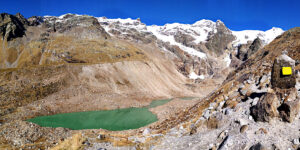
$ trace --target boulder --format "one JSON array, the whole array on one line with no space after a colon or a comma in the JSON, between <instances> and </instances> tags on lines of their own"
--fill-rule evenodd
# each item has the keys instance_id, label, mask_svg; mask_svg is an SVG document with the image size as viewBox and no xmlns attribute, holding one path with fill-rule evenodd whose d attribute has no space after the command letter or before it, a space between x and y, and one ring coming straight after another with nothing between
<instances>
[{"instance_id":1,"label":"boulder","mask_svg":"<svg viewBox=\"0 0 300 150\"><path fill-rule=\"evenodd\" d=\"M289 89L295 87L296 83L296 77L294 68L295 66L295 61L291 58L285 54L282 54L275 59L272 70L271 82L272 88L287 89ZM282 72L282 67L291 67L292 69L292 74L290 75L283 75Z\"/></svg>"},{"instance_id":2,"label":"boulder","mask_svg":"<svg viewBox=\"0 0 300 150\"><path fill-rule=\"evenodd\" d=\"M299 104L299 99L295 99L297 100L289 101L285 101L278 109L280 116L281 117L283 121L291 122L295 119L299 112L300 105Z\"/></svg>"},{"instance_id":3,"label":"boulder","mask_svg":"<svg viewBox=\"0 0 300 150\"><path fill-rule=\"evenodd\" d=\"M222 121L223 118L221 113L217 113L209 117L209 119L207 121L207 127L210 129L216 129L222 126L223 122Z\"/></svg>"},{"instance_id":4,"label":"boulder","mask_svg":"<svg viewBox=\"0 0 300 150\"><path fill-rule=\"evenodd\" d=\"M240 133L244 133L248 128L248 125L243 125L242 127L241 125L240 132Z\"/></svg>"},{"instance_id":5,"label":"boulder","mask_svg":"<svg viewBox=\"0 0 300 150\"><path fill-rule=\"evenodd\" d=\"M269 122L271 118L277 117L278 116L278 112L277 109L279 105L279 100L278 100L276 95L272 93L266 93L266 94L262 96L256 105L251 107L250 109L250 113L253 117L255 121Z\"/></svg>"}]
</instances>

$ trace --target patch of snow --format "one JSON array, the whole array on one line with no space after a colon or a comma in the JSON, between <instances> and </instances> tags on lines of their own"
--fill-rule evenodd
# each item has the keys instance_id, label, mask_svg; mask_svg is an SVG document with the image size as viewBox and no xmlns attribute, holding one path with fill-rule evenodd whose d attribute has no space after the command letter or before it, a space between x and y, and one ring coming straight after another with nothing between
<instances>
[{"instance_id":1,"label":"patch of snow","mask_svg":"<svg viewBox=\"0 0 300 150\"><path fill-rule=\"evenodd\" d=\"M170 35L168 35L160 33L162 27L163 29L164 27L154 25L152 26L147 26L147 30L153 33L153 35L154 35L159 39L165 42L169 42L171 45L175 45L177 46L184 51L191 55L198 56L196 57L202 58L206 58L206 54L198 51L192 48L188 47L185 46L180 43L176 42L174 38L174 36Z\"/></svg>"},{"instance_id":2,"label":"patch of snow","mask_svg":"<svg viewBox=\"0 0 300 150\"><path fill-rule=\"evenodd\" d=\"M258 37L265 43L263 44L267 44L269 43L275 38L279 35L283 33L284 31L280 28L273 27L272 29L266 31L254 30L250 30L236 31L232 31L233 35L235 35L237 39L233 42L234 46L238 46L240 44L245 44L249 41L252 41Z\"/></svg>"},{"instance_id":3,"label":"patch of snow","mask_svg":"<svg viewBox=\"0 0 300 150\"><path fill-rule=\"evenodd\" d=\"M66 15L70 15L79 16L83 16L81 15L69 13L65 14L64 14L58 17L59 19L63 19Z\"/></svg>"},{"instance_id":4,"label":"patch of snow","mask_svg":"<svg viewBox=\"0 0 300 150\"><path fill-rule=\"evenodd\" d=\"M192 79L204 79L205 78L204 75L198 75L193 71L189 74L189 78Z\"/></svg>"}]
</instances>

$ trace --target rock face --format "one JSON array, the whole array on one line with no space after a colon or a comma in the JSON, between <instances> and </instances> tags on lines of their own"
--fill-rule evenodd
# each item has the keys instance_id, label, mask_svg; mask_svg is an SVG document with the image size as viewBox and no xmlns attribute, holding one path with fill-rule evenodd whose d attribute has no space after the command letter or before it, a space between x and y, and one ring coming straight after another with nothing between
<instances>
[{"instance_id":1,"label":"rock face","mask_svg":"<svg viewBox=\"0 0 300 150\"><path fill-rule=\"evenodd\" d=\"M285 54L280 55L282 56L277 57L275 61L274 62L272 70L272 76L271 80L272 88L287 89L289 89L295 87L296 83L296 79L294 67L295 67L295 61L291 58ZM292 69L292 75L282 75L282 67L291 67Z\"/></svg>"},{"instance_id":2,"label":"rock face","mask_svg":"<svg viewBox=\"0 0 300 150\"><path fill-rule=\"evenodd\" d=\"M8 41L12 40L14 38L18 37L22 37L25 33L25 28L23 23L21 22L26 22L26 19L22 16L17 14L17 16L6 14L8 13L1 13L0 16L0 37L1 35L2 39L6 39Z\"/></svg>"},{"instance_id":3,"label":"rock face","mask_svg":"<svg viewBox=\"0 0 300 150\"><path fill-rule=\"evenodd\" d=\"M196 39L194 38L190 35L180 32L179 32L175 34L174 37L175 41L183 44L183 45L191 47L193 44L192 40L193 41Z\"/></svg>"},{"instance_id":4,"label":"rock face","mask_svg":"<svg viewBox=\"0 0 300 150\"><path fill-rule=\"evenodd\" d=\"M260 38L256 38L250 45L250 43L244 44L239 45L238 48L237 58L238 58L243 61L247 60L251 55L255 53L258 49L262 48L263 44L261 39Z\"/></svg>"},{"instance_id":5,"label":"rock face","mask_svg":"<svg viewBox=\"0 0 300 150\"><path fill-rule=\"evenodd\" d=\"M27 19L25 18L24 17L24 16L19 13L18 12L15 16L17 17L20 22L24 25L29 25L29 23Z\"/></svg>"},{"instance_id":6,"label":"rock face","mask_svg":"<svg viewBox=\"0 0 300 150\"><path fill-rule=\"evenodd\" d=\"M279 102L276 95L272 93L267 93L258 101L257 105L254 106L250 108L251 114L253 117L255 121L267 122L271 120L270 119L278 116L277 108L279 107Z\"/></svg>"},{"instance_id":7,"label":"rock face","mask_svg":"<svg viewBox=\"0 0 300 150\"><path fill-rule=\"evenodd\" d=\"M43 17L37 16L33 16L27 19L28 21L29 26L35 26L40 25L43 21Z\"/></svg>"},{"instance_id":8,"label":"rock face","mask_svg":"<svg viewBox=\"0 0 300 150\"><path fill-rule=\"evenodd\" d=\"M69 33L73 35L77 33L79 37L80 36L86 38L94 38L99 37L110 38L110 37L107 33L102 27L96 18L90 16L82 15L79 16L74 14L68 14L58 17L45 17L44 22L45 26L49 28L50 32L51 31L68 34ZM37 23L32 23L35 24Z\"/></svg>"},{"instance_id":9,"label":"rock face","mask_svg":"<svg viewBox=\"0 0 300 150\"><path fill-rule=\"evenodd\" d=\"M232 34L232 33L224 24L224 23L218 20L216 23L216 25L217 33L210 37L209 38L206 44L205 44L208 49L214 52L218 55L224 54L223 53L225 49L226 49L228 44L234 40L235 38Z\"/></svg>"}]
</instances>

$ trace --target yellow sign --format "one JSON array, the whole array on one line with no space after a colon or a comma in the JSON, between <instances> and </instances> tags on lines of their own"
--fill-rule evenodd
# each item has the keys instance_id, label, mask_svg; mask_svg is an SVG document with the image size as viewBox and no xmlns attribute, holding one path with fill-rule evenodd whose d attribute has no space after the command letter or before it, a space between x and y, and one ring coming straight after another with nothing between
<instances>
[{"instance_id":1,"label":"yellow sign","mask_svg":"<svg viewBox=\"0 0 300 150\"><path fill-rule=\"evenodd\" d=\"M290 67L282 67L282 75L292 75L292 68Z\"/></svg>"}]
</instances>

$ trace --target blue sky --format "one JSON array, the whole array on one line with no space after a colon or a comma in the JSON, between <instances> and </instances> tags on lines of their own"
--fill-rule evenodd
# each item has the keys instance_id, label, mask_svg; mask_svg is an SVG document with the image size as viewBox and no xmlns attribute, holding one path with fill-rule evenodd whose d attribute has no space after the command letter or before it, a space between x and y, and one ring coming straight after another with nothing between
<instances>
[{"instance_id":1,"label":"blue sky","mask_svg":"<svg viewBox=\"0 0 300 150\"><path fill-rule=\"evenodd\" d=\"M149 25L155 24L160 25L176 22L183 23L193 23L202 19L209 19L215 21L219 19L223 21L227 27L233 30L243 30L248 29L267 30L274 26L282 28L286 30L300 25L300 1L296 0L1 0L0 12L5 12L13 14L19 12L26 17L37 15L41 16L48 15L58 16L67 13L87 14L94 16L105 16L109 18L141 18L141 21Z\"/></svg>"}]
</instances>

